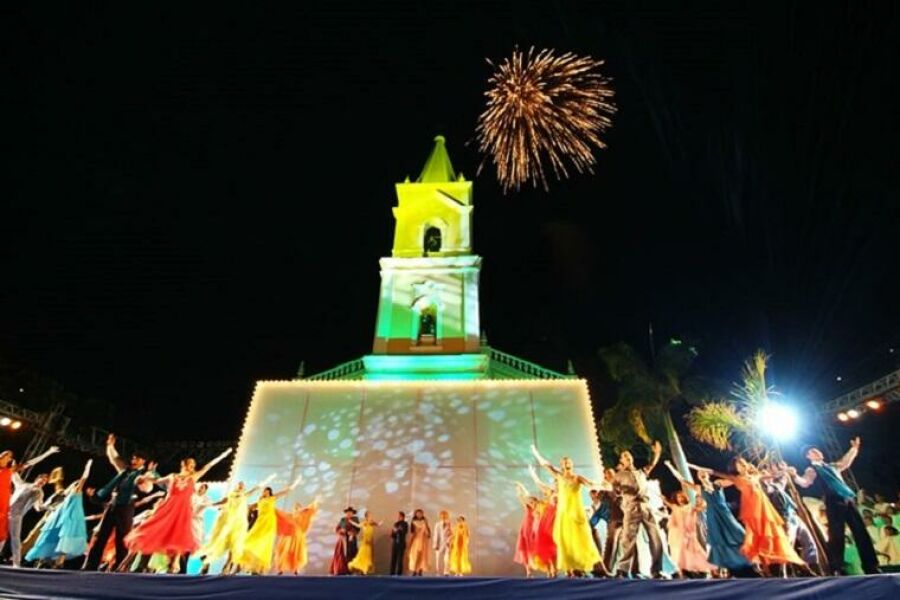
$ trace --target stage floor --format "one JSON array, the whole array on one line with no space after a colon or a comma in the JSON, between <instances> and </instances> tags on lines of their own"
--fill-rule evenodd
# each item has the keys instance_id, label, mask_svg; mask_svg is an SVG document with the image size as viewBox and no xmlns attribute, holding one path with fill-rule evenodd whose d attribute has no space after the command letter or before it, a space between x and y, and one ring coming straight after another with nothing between
<instances>
[{"instance_id":1,"label":"stage floor","mask_svg":"<svg viewBox=\"0 0 900 600\"><path fill-rule=\"evenodd\" d=\"M769 599L830 598L875 600L900 598L900 575L884 575L836 578L656 581L482 578L298 577L205 576L112 574L22 569L0 567L0 599L98 599L121 600L139 599L192 600L222 598L308 599L361 598L368 600L379 598L417 599L435 597L443 600L493 598L513 598L517 600L582 599L610 598L621 599L683 598L690 600L725 598L732 600L765 598Z\"/></svg>"}]
</instances>

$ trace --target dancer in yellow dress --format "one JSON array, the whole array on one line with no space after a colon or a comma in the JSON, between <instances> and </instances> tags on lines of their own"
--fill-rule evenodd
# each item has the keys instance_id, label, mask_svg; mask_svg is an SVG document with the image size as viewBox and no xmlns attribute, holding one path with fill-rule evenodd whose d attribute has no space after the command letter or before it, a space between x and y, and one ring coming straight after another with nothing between
<instances>
[{"instance_id":1,"label":"dancer in yellow dress","mask_svg":"<svg viewBox=\"0 0 900 600\"><path fill-rule=\"evenodd\" d=\"M581 486L590 486L596 489L607 489L611 486L605 482L595 483L574 472L572 460L568 457L561 458L559 469L555 467L538 453L533 445L532 450L539 463L555 477L557 488L557 509L553 532L553 538L557 548L557 569L566 572L569 577L592 572L596 570L603 574L607 574L600 555L593 540L581 495Z\"/></svg>"},{"instance_id":2,"label":"dancer in yellow dress","mask_svg":"<svg viewBox=\"0 0 900 600\"><path fill-rule=\"evenodd\" d=\"M358 573L364 575L370 574L374 572L374 532L376 527L380 526L382 522L377 522L372 519L370 511L364 512L364 520L358 524L354 523L361 530L359 536L359 545L357 555L348 565L349 570L353 573Z\"/></svg>"},{"instance_id":3,"label":"dancer in yellow dress","mask_svg":"<svg viewBox=\"0 0 900 600\"><path fill-rule=\"evenodd\" d=\"M213 504L221 507L206 545L196 553L203 558L200 574L208 574L211 563L227 555L228 557L221 573L230 573L233 566L243 553L244 543L247 533L247 526L248 508L247 497L255 492L259 487L267 485L275 475L271 475L264 481L249 489L245 489L245 482L239 481L234 490L228 493L225 498Z\"/></svg>"},{"instance_id":4,"label":"dancer in yellow dress","mask_svg":"<svg viewBox=\"0 0 900 600\"><path fill-rule=\"evenodd\" d=\"M248 532L244 541L243 551L237 561L238 569L255 574L263 574L268 572L271 568L277 532L276 504L279 498L286 495L300 483L299 477L289 487L274 493L271 487L265 487L256 505L257 509L257 518L253 525Z\"/></svg>"},{"instance_id":5,"label":"dancer in yellow dress","mask_svg":"<svg viewBox=\"0 0 900 600\"><path fill-rule=\"evenodd\" d=\"M457 518L457 522L454 528L450 548L450 552L449 565L450 573L456 576L461 576L470 574L472 570L469 558L469 552L470 532L464 516L460 515Z\"/></svg>"}]
</instances>

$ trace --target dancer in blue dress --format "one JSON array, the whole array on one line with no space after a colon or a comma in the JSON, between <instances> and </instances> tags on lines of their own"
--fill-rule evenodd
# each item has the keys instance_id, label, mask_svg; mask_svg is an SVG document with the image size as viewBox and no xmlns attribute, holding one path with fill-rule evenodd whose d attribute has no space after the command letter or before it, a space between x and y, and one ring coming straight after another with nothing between
<instances>
[{"instance_id":1,"label":"dancer in blue dress","mask_svg":"<svg viewBox=\"0 0 900 600\"><path fill-rule=\"evenodd\" d=\"M732 572L752 569L752 566L740 550L745 538L745 532L743 527L733 514L727 504L722 488L712 482L707 471L698 471L699 484L686 481L668 460L666 463L670 470L683 486L701 494L706 503L707 539L709 550L708 561L721 569L727 569Z\"/></svg>"},{"instance_id":2,"label":"dancer in blue dress","mask_svg":"<svg viewBox=\"0 0 900 600\"><path fill-rule=\"evenodd\" d=\"M87 531L83 506L82 491L93 461L88 460L81 478L69 486L62 503L48 519L34 545L26 556L27 560L67 559L83 556L87 550Z\"/></svg>"}]
</instances>

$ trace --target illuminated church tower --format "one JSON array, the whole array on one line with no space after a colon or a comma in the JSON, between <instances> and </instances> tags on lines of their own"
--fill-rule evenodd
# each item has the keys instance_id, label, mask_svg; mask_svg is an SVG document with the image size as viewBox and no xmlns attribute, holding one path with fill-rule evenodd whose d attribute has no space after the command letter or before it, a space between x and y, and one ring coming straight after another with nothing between
<instances>
[{"instance_id":1,"label":"illuminated church tower","mask_svg":"<svg viewBox=\"0 0 900 600\"><path fill-rule=\"evenodd\" d=\"M547 457L571 456L577 470L595 481L602 477L598 441L586 382L572 374L562 374L489 347L479 333L479 279L481 260L472 250L473 184L455 172L440 135L418 179L396 184L395 228L391 256L380 259L381 282L372 353L317 374L285 381L257 381L229 481L251 484L277 472L275 487L302 476L302 483L282 501L281 508L320 497L320 510L308 534L310 562L306 573L326 573L335 543L334 526L346 505L371 512L378 519L392 519L398 510L424 509L432 521L441 508L467 517L472 533L471 558L475 575L517 575L522 569L512 562L521 512L512 481L527 482L533 444ZM389 528L380 528L375 541L376 573L387 574L390 551Z\"/></svg>"},{"instance_id":2,"label":"illuminated church tower","mask_svg":"<svg viewBox=\"0 0 900 600\"><path fill-rule=\"evenodd\" d=\"M434 148L416 182L407 181L396 185L398 204L394 209L395 227L392 256L380 259L381 283L373 353L365 358L366 378L455 376L459 377L481 377L487 374L487 358L480 353L479 297L478 288L481 258L472 253L472 183L454 171L442 136L436 136Z\"/></svg>"}]
</instances>

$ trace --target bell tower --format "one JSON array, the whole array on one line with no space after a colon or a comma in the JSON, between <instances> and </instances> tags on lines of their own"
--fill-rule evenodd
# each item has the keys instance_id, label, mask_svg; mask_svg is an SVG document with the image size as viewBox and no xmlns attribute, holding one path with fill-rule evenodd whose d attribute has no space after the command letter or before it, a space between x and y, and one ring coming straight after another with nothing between
<instances>
[{"instance_id":1,"label":"bell tower","mask_svg":"<svg viewBox=\"0 0 900 600\"><path fill-rule=\"evenodd\" d=\"M432 150L419 177L414 182L409 179L396 185L398 204L393 209L395 229L391 256L380 259L381 287L372 356L393 355L421 356L475 354L479 352L479 298L478 287L481 258L472 253L472 183L454 171L442 136L436 136Z\"/></svg>"}]
</instances>

